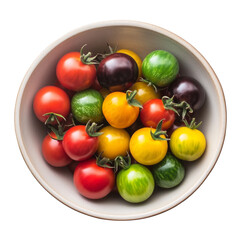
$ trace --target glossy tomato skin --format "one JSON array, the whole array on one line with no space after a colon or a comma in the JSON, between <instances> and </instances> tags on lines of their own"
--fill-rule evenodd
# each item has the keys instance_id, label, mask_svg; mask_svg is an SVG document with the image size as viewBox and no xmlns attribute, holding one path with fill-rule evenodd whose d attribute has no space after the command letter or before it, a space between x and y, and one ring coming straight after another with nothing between
<instances>
[{"instance_id":1,"label":"glossy tomato skin","mask_svg":"<svg viewBox=\"0 0 240 240\"><path fill-rule=\"evenodd\" d=\"M73 97L71 101L71 108L74 118L80 122L86 124L90 119L92 122L101 123L104 117L102 111L103 96L97 91L93 89L88 89L83 91L76 93Z\"/></svg>"},{"instance_id":2,"label":"glossy tomato skin","mask_svg":"<svg viewBox=\"0 0 240 240\"><path fill-rule=\"evenodd\" d=\"M139 101L142 105L148 101L152 99L155 99L160 98L160 94L157 92L156 92L152 86L148 86L148 84L143 82L139 82L141 81L134 83L130 88L131 91L137 90L137 95L136 93L135 99Z\"/></svg>"},{"instance_id":3,"label":"glossy tomato skin","mask_svg":"<svg viewBox=\"0 0 240 240\"><path fill-rule=\"evenodd\" d=\"M132 164L127 170L123 169L118 173L116 183L117 181L117 188L119 193L123 199L131 203L138 203L142 202L146 200L152 195L154 188L155 185L154 180L152 174L149 169L146 168L146 167L139 164Z\"/></svg>"},{"instance_id":4,"label":"glossy tomato skin","mask_svg":"<svg viewBox=\"0 0 240 240\"><path fill-rule=\"evenodd\" d=\"M44 158L49 165L56 167L63 167L69 165L72 161L72 160L65 152L62 145L62 141L53 139L48 135L44 138L44 139L42 143L42 151ZM51 136L54 138L56 138L56 136L52 131Z\"/></svg>"},{"instance_id":5,"label":"glossy tomato skin","mask_svg":"<svg viewBox=\"0 0 240 240\"><path fill-rule=\"evenodd\" d=\"M162 119L163 121L162 126L162 130L166 130L170 128L173 124L175 120L175 113L173 110L169 110L165 109L163 102L161 99L154 99L147 101L143 106L143 107L140 113L140 118L144 126L156 128L158 124Z\"/></svg>"},{"instance_id":6,"label":"glossy tomato skin","mask_svg":"<svg viewBox=\"0 0 240 240\"><path fill-rule=\"evenodd\" d=\"M130 151L134 159L141 164L146 165L152 165L156 164L162 160L165 156L167 152L168 148L168 144L166 140L154 140L151 135L151 130L153 133L156 129L148 128L142 128L138 130L132 135L132 136L130 140ZM163 135L160 136L164 139L166 137Z\"/></svg>"},{"instance_id":7,"label":"glossy tomato skin","mask_svg":"<svg viewBox=\"0 0 240 240\"><path fill-rule=\"evenodd\" d=\"M66 93L66 92L59 88L54 86L46 86L42 88L36 93L33 103L33 108L36 116L41 122L45 122L47 120L48 116L43 116L44 114L49 113L56 113L61 115L66 118L67 118L68 115L70 111L70 101L69 97ZM60 122L61 121L63 120L62 118L58 118Z\"/></svg>"},{"instance_id":8,"label":"glossy tomato skin","mask_svg":"<svg viewBox=\"0 0 240 240\"><path fill-rule=\"evenodd\" d=\"M99 138L98 153L103 157L105 157L113 160L114 159L118 156L126 156L129 151L129 145L130 137L127 131L123 129L118 129L111 126L106 126L100 130L103 134L98 137Z\"/></svg>"},{"instance_id":9,"label":"glossy tomato skin","mask_svg":"<svg viewBox=\"0 0 240 240\"><path fill-rule=\"evenodd\" d=\"M182 77L179 77L169 86L167 95L172 97L173 96L176 101L179 102L185 101L190 104L191 108L192 106L193 111L196 111L200 109L203 105L205 101L206 96L205 91L201 85L198 81L191 77L184 76L180 76Z\"/></svg>"},{"instance_id":10,"label":"glossy tomato skin","mask_svg":"<svg viewBox=\"0 0 240 240\"><path fill-rule=\"evenodd\" d=\"M135 122L138 117L139 113L139 107L136 107L129 104L126 99L126 93L120 92L113 92L106 96L103 103L102 108L103 113L108 123L112 126L116 128L126 128L130 126Z\"/></svg>"},{"instance_id":11,"label":"glossy tomato skin","mask_svg":"<svg viewBox=\"0 0 240 240\"><path fill-rule=\"evenodd\" d=\"M128 83L133 83L137 80L138 74L138 68L136 63L133 58L125 54L121 53L115 53L108 56L101 61L98 67L97 73L97 77L100 84L102 86L106 88L122 85L124 85Z\"/></svg>"},{"instance_id":12,"label":"glossy tomato skin","mask_svg":"<svg viewBox=\"0 0 240 240\"><path fill-rule=\"evenodd\" d=\"M134 59L137 64L138 68L138 77L139 79L142 75L142 61L139 55L133 51L132 51L128 49L121 49L116 52L118 53L123 53L128 55Z\"/></svg>"},{"instance_id":13,"label":"glossy tomato skin","mask_svg":"<svg viewBox=\"0 0 240 240\"><path fill-rule=\"evenodd\" d=\"M87 134L85 127L85 125L78 125L68 129L64 136L62 144L65 151L70 158L76 161L81 161L86 160L93 156L96 151L97 151L98 145L98 137L92 137Z\"/></svg>"},{"instance_id":14,"label":"glossy tomato skin","mask_svg":"<svg viewBox=\"0 0 240 240\"><path fill-rule=\"evenodd\" d=\"M57 64L56 71L57 77L60 83L67 89L74 91L80 91L89 88L94 82L96 78L96 68L94 65L90 64L83 64L80 58L80 52L71 52L66 54L59 60Z\"/></svg>"},{"instance_id":15,"label":"glossy tomato skin","mask_svg":"<svg viewBox=\"0 0 240 240\"><path fill-rule=\"evenodd\" d=\"M206 139L203 133L197 129L191 129L187 127L178 127L172 134L170 140L170 148L172 153L179 159L188 161L192 161L196 160L201 157L204 152L206 148Z\"/></svg>"},{"instance_id":16,"label":"glossy tomato skin","mask_svg":"<svg viewBox=\"0 0 240 240\"><path fill-rule=\"evenodd\" d=\"M99 167L96 163L96 159L95 158L91 158L91 159L81 162L77 165L76 169L75 169L73 178L74 184L80 194L87 198L92 199L100 199L106 196L113 190L115 183L115 177L112 169L108 168Z\"/></svg>"}]
</instances>

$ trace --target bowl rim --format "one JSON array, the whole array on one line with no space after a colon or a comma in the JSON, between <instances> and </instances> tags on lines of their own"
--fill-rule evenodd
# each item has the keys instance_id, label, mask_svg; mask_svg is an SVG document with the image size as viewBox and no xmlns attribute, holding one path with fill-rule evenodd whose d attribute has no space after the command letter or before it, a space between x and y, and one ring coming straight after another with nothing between
<instances>
[{"instance_id":1,"label":"bowl rim","mask_svg":"<svg viewBox=\"0 0 240 240\"><path fill-rule=\"evenodd\" d=\"M52 43L40 53L30 66L23 79L19 88L15 103L14 116L14 120L15 132L19 148L23 158L27 166L32 174L42 187L50 194L62 203L74 210L89 216L106 220L136 220L154 216L167 211L175 207L184 201L194 193L202 184L206 179L214 167L221 153L225 139L227 124L227 112L225 96L220 82L212 67L198 50L185 40L174 33L161 27L152 24L139 21L127 20L113 20L111 21L105 21L97 22L82 26L67 33ZM184 47L199 60L210 76L217 91L220 102L222 121L223 121L222 125L224 126L221 130L221 140L216 153L215 157L211 162L198 181L182 195L177 199L169 204L161 208L139 214L119 215L104 214L93 210L78 207L74 202L67 200L48 185L44 179L36 170L32 164L28 155L21 136L20 123L20 114L21 102L24 90L30 76L38 65L47 55L53 49L62 42L75 35L87 30L105 27L116 27L118 26L125 26L142 28L162 34L175 41Z\"/></svg>"}]
</instances>

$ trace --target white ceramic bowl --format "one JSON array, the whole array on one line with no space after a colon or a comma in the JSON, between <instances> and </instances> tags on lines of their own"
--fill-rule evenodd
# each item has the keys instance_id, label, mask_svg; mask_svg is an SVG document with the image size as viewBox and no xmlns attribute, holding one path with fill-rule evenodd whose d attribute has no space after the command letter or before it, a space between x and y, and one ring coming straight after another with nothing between
<instances>
[{"instance_id":1,"label":"white ceramic bowl","mask_svg":"<svg viewBox=\"0 0 240 240\"><path fill-rule=\"evenodd\" d=\"M33 63L24 78L20 87L16 102L15 111L15 127L18 143L23 157L29 169L38 181L50 194L63 203L73 209L85 214L104 219L123 220L138 219L156 215L172 208L180 203L190 196L203 182L212 170L218 158L222 148L224 140L226 128L226 108L224 96L219 80L210 65L197 50L183 39L168 31L156 26L144 23L132 21L113 21L109 22L102 22L82 27L67 34L46 48ZM55 72L56 65L61 56L70 51L78 51L83 44L88 43L85 51L90 50L94 52L100 52L106 49L106 42L113 46L130 49L138 53L142 59L150 52L156 49L163 49L169 51L175 55L179 61L180 65L180 72L195 78L200 82L206 91L206 102L204 108L201 112L199 121L203 119L202 130L206 136L207 142L207 146L206 151L202 158L194 162L187 164L186 176L183 182L176 188L169 190L156 191L153 196L145 202L140 204L131 204L126 202L119 197L111 194L104 199L95 201L84 198L77 192L73 184L72 175L68 169L57 169L50 166L44 161L41 152L41 143L43 138L46 134L42 124L36 118L33 112L32 105L34 96L39 89L44 86L51 83L56 79Z\"/></svg>"}]
</instances>

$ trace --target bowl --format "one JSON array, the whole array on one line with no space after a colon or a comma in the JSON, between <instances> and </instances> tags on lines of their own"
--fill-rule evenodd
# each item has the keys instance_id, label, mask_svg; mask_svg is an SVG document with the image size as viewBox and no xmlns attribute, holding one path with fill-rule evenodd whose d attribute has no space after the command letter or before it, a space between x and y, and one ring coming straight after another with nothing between
<instances>
[{"instance_id":1,"label":"bowl","mask_svg":"<svg viewBox=\"0 0 240 240\"><path fill-rule=\"evenodd\" d=\"M53 196L61 202L71 208L82 213L98 218L116 220L129 220L145 218L162 213L176 206L187 198L198 189L207 177L215 165L220 154L224 142L226 127L226 105L223 91L220 83L216 75L211 67L204 57L192 46L180 37L160 27L141 22L129 21L106 21L84 26L70 32L53 43L44 50L31 65L24 78L21 84L16 101L15 110L15 131L20 150L25 161L29 169L38 182ZM197 161L186 164L186 176L183 182L177 187L170 190L163 190L155 191L153 195L146 201L140 204L132 204L125 201L116 194L112 193L103 199L99 200L90 200L83 197L77 192L73 184L72 174L67 168L57 169L50 166L44 160L41 151L41 143L46 133L42 123L35 117L32 106L34 96L39 89L46 85L52 84L56 77L55 69L58 61L65 53L72 51L79 51L81 46L87 43L85 51L91 50L94 53L101 52L106 49L106 43L119 48L126 48L137 52L142 59L150 52L157 49L162 49L171 52L179 60L180 70L182 74L191 76L198 80L206 91L206 102L203 109L199 114L203 122L201 129L205 134L207 141L207 147L203 156Z\"/></svg>"}]
</instances>

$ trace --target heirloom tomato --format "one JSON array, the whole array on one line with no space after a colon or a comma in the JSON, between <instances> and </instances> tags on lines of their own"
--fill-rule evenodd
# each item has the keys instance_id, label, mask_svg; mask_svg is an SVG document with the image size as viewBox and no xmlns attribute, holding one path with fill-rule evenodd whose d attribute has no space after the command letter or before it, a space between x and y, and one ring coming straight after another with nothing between
<instances>
[{"instance_id":1,"label":"heirloom tomato","mask_svg":"<svg viewBox=\"0 0 240 240\"><path fill-rule=\"evenodd\" d=\"M158 124L157 129L155 129L146 127L138 130L133 134L130 140L130 151L134 159L138 162L144 165L151 165L156 164L162 160L165 156L167 152L168 148L168 145L167 140L164 135L166 131L161 131L161 129L162 121ZM154 131L156 132L151 132Z\"/></svg>"},{"instance_id":2,"label":"heirloom tomato","mask_svg":"<svg viewBox=\"0 0 240 240\"><path fill-rule=\"evenodd\" d=\"M204 135L200 130L196 129L199 125L195 125L195 121L194 117L190 125L189 126L186 122L186 127L180 127L178 128L172 133L170 141L170 148L173 154L178 158L182 160L191 161L197 160L197 159L201 157L205 150L206 146L206 139Z\"/></svg>"},{"instance_id":3,"label":"heirloom tomato","mask_svg":"<svg viewBox=\"0 0 240 240\"><path fill-rule=\"evenodd\" d=\"M122 198L127 201L133 203L138 203L142 202L146 200L152 195L155 185L154 180L152 174L148 168L139 164L132 164L129 168L125 169L123 169L118 173L116 181L118 191Z\"/></svg>"},{"instance_id":4,"label":"heirloom tomato","mask_svg":"<svg viewBox=\"0 0 240 240\"><path fill-rule=\"evenodd\" d=\"M93 122L91 126L89 123L85 126L86 125L78 125L70 128L65 134L63 138L63 142L62 142L64 150L71 159L78 161L86 160L93 156L96 151L97 151L98 145L99 140L98 137L101 133L100 132L96 132L97 128L96 124L94 123Z\"/></svg>"},{"instance_id":5,"label":"heirloom tomato","mask_svg":"<svg viewBox=\"0 0 240 240\"><path fill-rule=\"evenodd\" d=\"M53 138L57 138L56 137L55 133L51 132L52 133L48 133L52 136L51 137L47 134L42 143L42 152L45 160L51 165L55 167L62 167L66 166L72 162L72 160L65 152L62 145L62 141L53 139Z\"/></svg>"},{"instance_id":6,"label":"heirloom tomato","mask_svg":"<svg viewBox=\"0 0 240 240\"><path fill-rule=\"evenodd\" d=\"M121 89L126 86L133 83L137 80L138 74L138 68L136 63L133 58L125 54L121 53L115 53L108 56L101 61L98 67L97 73L97 77L99 82L101 86L110 89L108 88L114 87L114 91Z\"/></svg>"},{"instance_id":7,"label":"heirloom tomato","mask_svg":"<svg viewBox=\"0 0 240 240\"><path fill-rule=\"evenodd\" d=\"M142 73L141 74L142 70L141 71L142 67L142 61L138 54L137 54L134 52L130 50L126 49L121 49L117 51L117 53L121 53L126 54L133 58L135 61L138 67L138 78L141 77Z\"/></svg>"},{"instance_id":8,"label":"heirloom tomato","mask_svg":"<svg viewBox=\"0 0 240 240\"><path fill-rule=\"evenodd\" d=\"M80 91L89 88L94 82L96 78L96 67L92 64L90 63L86 57L87 55L82 54L82 50L81 48L81 53L79 52L71 52L66 54L58 61L56 69L56 74L59 81L62 85L63 86L68 89L74 91Z\"/></svg>"},{"instance_id":9,"label":"heirloom tomato","mask_svg":"<svg viewBox=\"0 0 240 240\"><path fill-rule=\"evenodd\" d=\"M118 129L111 126L107 126L103 128L102 127L101 132L104 133L97 138L99 138L98 153L103 157L110 158L108 159L113 159L120 155L125 156L129 151L129 145L130 137L128 133L128 132L123 129Z\"/></svg>"},{"instance_id":10,"label":"heirloom tomato","mask_svg":"<svg viewBox=\"0 0 240 240\"><path fill-rule=\"evenodd\" d=\"M139 101L142 105L148 101L152 99L155 99L160 98L160 94L157 92L155 90L151 85L150 87L147 83L143 82L139 82L141 81L134 83L130 88L131 91L137 90L137 95L136 93L135 99Z\"/></svg>"},{"instance_id":11,"label":"heirloom tomato","mask_svg":"<svg viewBox=\"0 0 240 240\"><path fill-rule=\"evenodd\" d=\"M80 162L75 169L74 172L73 178L74 184L80 194L87 198L92 199L99 199L104 197L110 193L113 189L115 184L115 178L113 170L109 168L105 168L101 167L96 164L96 160L95 158L91 158L91 159L84 161Z\"/></svg>"},{"instance_id":12,"label":"heirloom tomato","mask_svg":"<svg viewBox=\"0 0 240 240\"><path fill-rule=\"evenodd\" d=\"M179 65L177 59L172 54L167 51L161 50L155 50L147 55L144 59L142 65L142 73L144 78L149 81L155 85L159 87L163 87L169 85L176 77L179 71Z\"/></svg>"},{"instance_id":13,"label":"heirloom tomato","mask_svg":"<svg viewBox=\"0 0 240 240\"><path fill-rule=\"evenodd\" d=\"M104 115L108 123L112 126L116 128L126 128L133 124L136 120L139 114L139 107L141 107L141 105L134 98L136 94L136 91L133 92L129 91L125 92L127 93L119 92L114 92L109 94L104 100L102 108L103 112Z\"/></svg>"},{"instance_id":14,"label":"heirloom tomato","mask_svg":"<svg viewBox=\"0 0 240 240\"><path fill-rule=\"evenodd\" d=\"M70 112L70 103L69 96L61 89L57 87L53 86L47 86L42 88L36 93L36 94L34 98L33 105L33 107L35 114L40 121L45 122L49 117L49 115L44 115L48 113L58 114L66 118ZM59 122L60 121L64 120L63 119L62 117L58 117ZM55 122L57 121L53 122L51 123L57 123Z\"/></svg>"}]
</instances>

